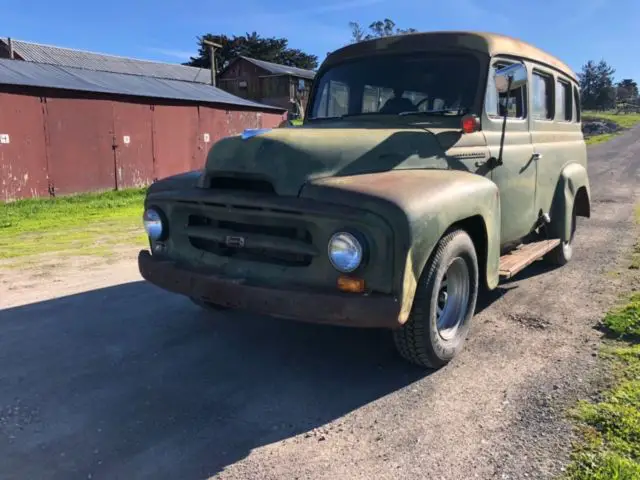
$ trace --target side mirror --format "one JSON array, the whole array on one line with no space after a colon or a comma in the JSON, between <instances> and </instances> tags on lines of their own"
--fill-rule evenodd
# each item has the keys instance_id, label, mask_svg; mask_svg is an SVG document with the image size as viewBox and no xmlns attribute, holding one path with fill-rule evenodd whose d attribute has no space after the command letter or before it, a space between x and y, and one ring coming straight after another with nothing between
<instances>
[{"instance_id":1,"label":"side mirror","mask_svg":"<svg viewBox=\"0 0 640 480\"><path fill-rule=\"evenodd\" d=\"M527 81L527 71L523 64L513 64L496 71L494 77L496 89L500 93L506 93L509 91L515 90L525 85Z\"/></svg>"}]
</instances>

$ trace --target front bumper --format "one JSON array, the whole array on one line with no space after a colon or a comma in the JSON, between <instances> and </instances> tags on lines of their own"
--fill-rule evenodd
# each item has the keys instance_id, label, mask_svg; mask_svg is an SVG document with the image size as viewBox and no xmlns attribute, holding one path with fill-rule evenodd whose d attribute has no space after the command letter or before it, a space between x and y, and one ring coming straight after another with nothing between
<instances>
[{"instance_id":1,"label":"front bumper","mask_svg":"<svg viewBox=\"0 0 640 480\"><path fill-rule=\"evenodd\" d=\"M253 285L248 283L243 279L232 279L206 272L199 272L182 267L173 261L154 257L147 250L139 251L138 262L140 273L144 279L165 290L225 306L254 312L308 322L358 327L381 328L400 328L398 318L401 304L391 296L383 295L362 295L342 293L321 293L289 287L285 288Z\"/></svg>"}]
</instances>

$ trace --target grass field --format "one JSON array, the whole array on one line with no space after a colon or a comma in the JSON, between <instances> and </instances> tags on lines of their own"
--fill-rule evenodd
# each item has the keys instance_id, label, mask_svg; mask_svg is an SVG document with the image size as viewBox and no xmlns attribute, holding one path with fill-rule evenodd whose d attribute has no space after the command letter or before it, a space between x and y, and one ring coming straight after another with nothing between
<instances>
[{"instance_id":1,"label":"grass field","mask_svg":"<svg viewBox=\"0 0 640 480\"><path fill-rule=\"evenodd\" d=\"M96 254L101 255L108 253L114 248L122 245L144 243L146 238L143 231L141 218L143 207L144 189L133 189L122 191L113 191L102 193L77 195L52 199L29 199L3 204L0 208L0 259L9 259L46 253L62 253L78 255Z\"/></svg>"},{"instance_id":2,"label":"grass field","mask_svg":"<svg viewBox=\"0 0 640 480\"><path fill-rule=\"evenodd\" d=\"M605 342L601 350L601 356L607 364L612 380L610 389L601 393L601 400L596 403L581 401L571 413L578 426L582 438L579 444L575 446L573 460L566 473L566 478L572 480L631 480L640 479L640 292L635 291L621 305L607 314L602 322L604 328L612 339ZM631 268L633 269L639 253L637 246ZM637 219L640 224L640 209L637 209ZM638 275L637 266L632 274Z\"/></svg>"},{"instance_id":3,"label":"grass field","mask_svg":"<svg viewBox=\"0 0 640 480\"><path fill-rule=\"evenodd\" d=\"M640 122L640 114L633 113L625 114L616 114L613 112L595 112L586 110L582 112L582 122L586 121L590 119L600 119L612 121L624 128L631 128ZM586 139L586 143L590 145L606 142L619 135L624 132L622 131L618 133L611 133L599 135L595 135Z\"/></svg>"}]
</instances>

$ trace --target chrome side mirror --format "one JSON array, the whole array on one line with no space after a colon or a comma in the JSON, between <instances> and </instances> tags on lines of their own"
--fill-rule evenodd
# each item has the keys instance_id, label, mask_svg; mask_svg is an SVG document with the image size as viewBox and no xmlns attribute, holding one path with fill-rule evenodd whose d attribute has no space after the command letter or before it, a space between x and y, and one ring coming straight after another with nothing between
<instances>
[{"instance_id":1,"label":"chrome side mirror","mask_svg":"<svg viewBox=\"0 0 640 480\"><path fill-rule=\"evenodd\" d=\"M523 86L527 83L527 71L524 65L520 64L513 64L496 71L494 77L496 89L500 93L506 93L517 89Z\"/></svg>"}]
</instances>

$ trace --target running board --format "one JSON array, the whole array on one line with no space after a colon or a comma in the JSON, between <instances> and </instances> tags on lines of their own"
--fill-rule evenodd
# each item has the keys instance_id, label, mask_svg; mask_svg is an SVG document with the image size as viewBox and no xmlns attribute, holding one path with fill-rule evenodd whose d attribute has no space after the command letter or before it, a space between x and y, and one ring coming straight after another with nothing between
<instances>
[{"instance_id":1,"label":"running board","mask_svg":"<svg viewBox=\"0 0 640 480\"><path fill-rule=\"evenodd\" d=\"M500 257L499 270L500 279L507 279L511 278L535 261L541 258L550 251L560 244L560 239L550 239L524 244L510 252Z\"/></svg>"}]
</instances>

